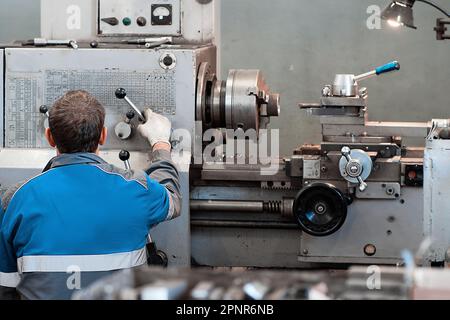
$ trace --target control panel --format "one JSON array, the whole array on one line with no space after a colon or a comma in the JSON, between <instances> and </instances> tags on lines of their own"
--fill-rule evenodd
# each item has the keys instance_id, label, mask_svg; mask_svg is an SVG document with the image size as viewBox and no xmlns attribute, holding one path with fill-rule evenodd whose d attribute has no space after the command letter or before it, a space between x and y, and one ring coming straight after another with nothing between
<instances>
[{"instance_id":1,"label":"control panel","mask_svg":"<svg viewBox=\"0 0 450 320\"><path fill-rule=\"evenodd\" d=\"M101 150L117 150L124 149L130 151L148 150L148 142L137 133L137 126L144 120L142 113L146 107L169 118L172 122L174 129L185 129L190 131L194 128L195 116L195 100L196 80L195 73L203 59L214 57L215 47L206 48L151 51L144 49L122 49L118 50L102 49L30 48L9 48L5 50L5 107L0 110L0 115L4 111L3 123L4 125L3 146L7 148L49 148L44 136L44 131L48 124L48 114L54 102L67 91L82 89L94 95L106 109L106 124L109 134L108 140Z\"/></svg>"},{"instance_id":2,"label":"control panel","mask_svg":"<svg viewBox=\"0 0 450 320\"><path fill-rule=\"evenodd\" d=\"M122 0L98 0L99 15L98 20L98 35L103 36L143 35L149 36L154 35L178 36L181 35L181 9L180 0L128 0L125 2Z\"/></svg>"}]
</instances>

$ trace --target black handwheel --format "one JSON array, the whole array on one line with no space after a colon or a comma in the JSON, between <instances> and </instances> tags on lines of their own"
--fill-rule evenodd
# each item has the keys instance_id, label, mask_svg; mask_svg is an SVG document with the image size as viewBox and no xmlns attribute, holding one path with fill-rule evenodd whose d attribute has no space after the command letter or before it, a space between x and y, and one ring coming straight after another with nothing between
<instances>
[{"instance_id":1,"label":"black handwheel","mask_svg":"<svg viewBox=\"0 0 450 320\"><path fill-rule=\"evenodd\" d=\"M303 231L311 235L320 237L330 235L340 229L346 219L348 200L341 191L331 184L325 183L314 183L302 189L296 197L294 204L294 215L298 223Z\"/></svg>"}]
</instances>

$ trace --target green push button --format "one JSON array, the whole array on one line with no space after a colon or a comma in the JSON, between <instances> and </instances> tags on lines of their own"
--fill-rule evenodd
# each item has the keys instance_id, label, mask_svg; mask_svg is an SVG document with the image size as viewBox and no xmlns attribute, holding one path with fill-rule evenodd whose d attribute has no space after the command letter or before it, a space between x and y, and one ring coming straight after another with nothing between
<instances>
[{"instance_id":1,"label":"green push button","mask_svg":"<svg viewBox=\"0 0 450 320\"><path fill-rule=\"evenodd\" d=\"M132 22L130 18L128 17L124 17L126 18L123 18L122 22L125 26L129 26Z\"/></svg>"}]
</instances>

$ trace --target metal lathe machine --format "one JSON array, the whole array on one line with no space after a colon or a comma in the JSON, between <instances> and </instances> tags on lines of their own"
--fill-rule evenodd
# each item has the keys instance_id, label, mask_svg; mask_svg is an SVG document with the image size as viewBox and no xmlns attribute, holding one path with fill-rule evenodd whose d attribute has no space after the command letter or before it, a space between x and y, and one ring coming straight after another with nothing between
<instances>
[{"instance_id":1,"label":"metal lathe machine","mask_svg":"<svg viewBox=\"0 0 450 320\"><path fill-rule=\"evenodd\" d=\"M68 90L83 89L93 93L107 110L106 124L112 135L100 154L104 159L119 166L126 160L132 169L145 169L150 161L148 145L136 132L140 111L148 107L169 117L173 124L173 155L180 168L183 199L182 217L152 229L152 238L169 266L238 266L295 268L319 264L397 264L402 262L402 250L417 251L424 239L432 239L423 256L423 264L441 264L446 261L450 238L448 188L443 186L449 179L448 163L450 124L448 120L434 120L422 123L374 122L368 120L367 90L358 84L366 78L399 69L398 63L394 62L363 75L337 75L332 85L325 86L319 103L299 105L304 115L319 116L323 135L321 145L303 145L295 149L292 156L281 158L277 155L277 135L269 129L269 119L280 114L279 95L271 91L259 70L230 70L227 77L221 77L217 67L219 38L218 0L77 0L41 0L41 38L0 46L0 119L0 190L39 173L55 152L45 143L44 130L48 123L46 114L54 101ZM426 140L426 148L404 148L402 142L403 137L421 137ZM119 158L120 150L127 150L130 155ZM257 160L249 150L256 147ZM267 145L273 146L266 152L259 152ZM235 151L230 145L245 146Z\"/></svg>"}]
</instances>

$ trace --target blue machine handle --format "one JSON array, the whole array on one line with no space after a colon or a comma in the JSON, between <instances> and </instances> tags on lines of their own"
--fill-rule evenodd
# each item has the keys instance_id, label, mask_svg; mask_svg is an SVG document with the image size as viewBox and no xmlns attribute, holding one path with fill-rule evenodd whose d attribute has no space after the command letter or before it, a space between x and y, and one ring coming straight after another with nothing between
<instances>
[{"instance_id":1,"label":"blue machine handle","mask_svg":"<svg viewBox=\"0 0 450 320\"><path fill-rule=\"evenodd\" d=\"M376 74L379 75L393 71L400 70L400 65L398 61L393 61L386 64L375 69Z\"/></svg>"}]
</instances>

